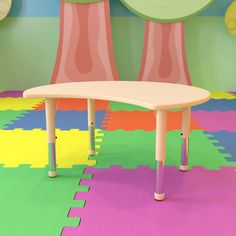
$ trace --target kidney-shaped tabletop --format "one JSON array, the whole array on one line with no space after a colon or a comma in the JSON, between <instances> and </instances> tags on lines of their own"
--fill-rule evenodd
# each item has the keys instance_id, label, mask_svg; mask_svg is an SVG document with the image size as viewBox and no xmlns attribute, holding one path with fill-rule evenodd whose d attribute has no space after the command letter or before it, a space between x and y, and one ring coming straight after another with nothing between
<instances>
[{"instance_id":1,"label":"kidney-shaped tabletop","mask_svg":"<svg viewBox=\"0 0 236 236\"><path fill-rule=\"evenodd\" d=\"M132 81L99 81L97 82L79 82L55 84L37 87L26 90L23 95L26 98L79 98L94 99L114 101L136 105L153 110L189 107L203 103L210 99L210 93L206 90L197 87L185 85L167 83Z\"/></svg>"}]
</instances>

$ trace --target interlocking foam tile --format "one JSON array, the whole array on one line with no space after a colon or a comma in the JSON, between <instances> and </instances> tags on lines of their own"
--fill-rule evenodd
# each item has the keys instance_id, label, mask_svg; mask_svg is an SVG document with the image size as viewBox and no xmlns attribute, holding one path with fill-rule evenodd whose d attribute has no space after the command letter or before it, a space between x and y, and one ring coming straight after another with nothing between
<instances>
[{"instance_id":1,"label":"interlocking foam tile","mask_svg":"<svg viewBox=\"0 0 236 236\"><path fill-rule=\"evenodd\" d=\"M235 99L236 97L236 95L233 94L229 92L211 92L211 98L214 99Z\"/></svg>"},{"instance_id":2,"label":"interlocking foam tile","mask_svg":"<svg viewBox=\"0 0 236 236\"><path fill-rule=\"evenodd\" d=\"M135 168L142 165L148 166L151 168L156 168L155 153L155 132L146 132L138 130L139 131L128 132L119 130L114 132L104 131L103 130L104 136L101 148L98 150L100 154L99 157L90 157L90 160L97 160L95 168L108 168L113 165L119 165L125 168ZM213 141L208 139L207 135L202 132L204 131L192 131L190 139L189 162L189 166L203 166L207 169L218 169L222 166L236 166L236 162L227 162L224 157L231 156L228 154L222 153L218 151L219 147L213 145ZM167 150L166 165L175 166L179 167L181 158L181 145L182 139L179 131L173 131L167 133Z\"/></svg>"},{"instance_id":3,"label":"interlocking foam tile","mask_svg":"<svg viewBox=\"0 0 236 236\"><path fill-rule=\"evenodd\" d=\"M215 99L211 99L211 100L203 104L196 106L192 107L192 111L201 111L199 110L206 111L235 111L236 109L236 99L223 99L219 100Z\"/></svg>"},{"instance_id":4,"label":"interlocking foam tile","mask_svg":"<svg viewBox=\"0 0 236 236\"><path fill-rule=\"evenodd\" d=\"M88 129L87 112L88 111L57 111L56 114L56 126L58 129L65 130L75 129L86 130ZM46 126L45 111L30 111L28 114L14 121L10 124L5 127L6 130L13 130L11 129L21 128L25 130L30 130L36 128L45 130ZM96 128L101 128L101 125L103 121L105 113L105 111L97 111L96 114Z\"/></svg>"},{"instance_id":5,"label":"interlocking foam tile","mask_svg":"<svg viewBox=\"0 0 236 236\"><path fill-rule=\"evenodd\" d=\"M0 110L30 110L34 108L35 106L44 101L44 99L35 99L17 98L0 98Z\"/></svg>"},{"instance_id":6,"label":"interlocking foam tile","mask_svg":"<svg viewBox=\"0 0 236 236\"><path fill-rule=\"evenodd\" d=\"M236 130L236 124L235 119L236 121L236 111L221 112L217 111L207 112L203 111L199 111L197 112L193 112L192 115L192 119L194 119L199 125L205 129L210 132L224 131L235 132Z\"/></svg>"},{"instance_id":7,"label":"interlocking foam tile","mask_svg":"<svg viewBox=\"0 0 236 236\"><path fill-rule=\"evenodd\" d=\"M85 99L58 99L56 103L57 110L62 110L66 111L71 110L75 110L80 111L87 110L87 100ZM95 109L98 110L106 110L109 102L108 101L96 100L95 103ZM42 103L33 110L45 110L45 105L46 104Z\"/></svg>"},{"instance_id":8,"label":"interlocking foam tile","mask_svg":"<svg viewBox=\"0 0 236 236\"><path fill-rule=\"evenodd\" d=\"M142 111L147 111L148 109L141 107L129 104L117 102L111 102L111 111L123 111L121 110L127 111L131 111L135 110Z\"/></svg>"},{"instance_id":9,"label":"interlocking foam tile","mask_svg":"<svg viewBox=\"0 0 236 236\"><path fill-rule=\"evenodd\" d=\"M103 127L107 130L113 131L114 130L120 129L128 131L139 130L152 131L156 129L156 119L154 111L111 111L108 119L107 124L101 126ZM182 117L182 112L168 112L168 129L169 131L177 129L181 129ZM191 125L191 129L203 129L202 127L198 125L195 121L192 120Z\"/></svg>"},{"instance_id":10,"label":"interlocking foam tile","mask_svg":"<svg viewBox=\"0 0 236 236\"><path fill-rule=\"evenodd\" d=\"M148 235L149 236L160 236L158 235L171 236L176 235L207 236L211 235L218 236L226 235L233 236L236 230L236 226L235 222L236 214L235 206L236 202L236 173L233 168L222 168L221 171L207 171L200 167L193 168L191 171L184 173L180 172L174 167L167 167L165 176L166 180L166 200L162 202L158 202L153 199L153 195L155 188L155 171L143 166L133 170L127 170L117 167L113 167L109 169L93 169L89 168L85 173L93 173L93 180L82 180L80 184L90 184L90 192L76 194L76 199L82 198L86 199L86 207L81 209L77 208L72 208L69 214L70 217L81 217L82 220L79 227L65 227L61 236L77 236L81 235L86 236L94 235L99 236L107 235L118 236L122 235L127 236L133 235L138 236Z\"/></svg>"},{"instance_id":11,"label":"interlocking foam tile","mask_svg":"<svg viewBox=\"0 0 236 236\"><path fill-rule=\"evenodd\" d=\"M85 187L79 187L78 184L82 178L88 178L89 175L84 175L83 172L84 168L80 166L76 166L70 169L59 169L59 177L51 179L47 177L47 169L31 169L26 166L21 166L20 168L14 169L10 169L0 168L0 185L1 189L0 200L0 218L1 224L0 231L0 235L9 235L26 236L30 235L45 236L45 235L50 236L60 235L63 226L78 226L80 222L80 218L68 218L68 212L71 207L83 207L84 203L83 201L73 200L76 191L87 191Z\"/></svg>"},{"instance_id":12,"label":"interlocking foam tile","mask_svg":"<svg viewBox=\"0 0 236 236\"><path fill-rule=\"evenodd\" d=\"M29 112L26 110L15 111L9 110L3 110L5 111L0 111L0 129L2 129L8 124L12 121L18 119L23 116L27 114Z\"/></svg>"},{"instance_id":13,"label":"interlocking foam tile","mask_svg":"<svg viewBox=\"0 0 236 236\"><path fill-rule=\"evenodd\" d=\"M236 97L236 92L230 92L231 95L235 95Z\"/></svg>"},{"instance_id":14,"label":"interlocking foam tile","mask_svg":"<svg viewBox=\"0 0 236 236\"><path fill-rule=\"evenodd\" d=\"M207 132L208 136L209 134L209 139L217 141L218 142L214 142L214 145L219 146L224 148L219 149L220 152L225 153L230 153L231 155L231 157L225 158L229 161L231 161L236 162L236 147L235 143L236 137L236 133L230 132L221 131L219 132L215 132L213 133Z\"/></svg>"},{"instance_id":15,"label":"interlocking foam tile","mask_svg":"<svg viewBox=\"0 0 236 236\"><path fill-rule=\"evenodd\" d=\"M25 131L16 129L11 131L4 130L0 130L0 148L1 152L0 159L0 164L4 164L4 167L17 167L21 164L30 164L32 168L43 168L47 166L48 160L48 147L46 135L46 131L38 130ZM95 164L95 161L89 160L88 161L89 137L88 131L82 131L74 130L66 131L56 130L57 140L56 144L57 158L57 163L59 168L69 168L77 164L90 166ZM100 130L96 130L96 147L99 148L102 141L103 135Z\"/></svg>"},{"instance_id":16,"label":"interlocking foam tile","mask_svg":"<svg viewBox=\"0 0 236 236\"><path fill-rule=\"evenodd\" d=\"M8 97L15 98L22 97L23 95L23 91L3 91L1 92L0 93L0 98L10 98Z\"/></svg>"}]
</instances>

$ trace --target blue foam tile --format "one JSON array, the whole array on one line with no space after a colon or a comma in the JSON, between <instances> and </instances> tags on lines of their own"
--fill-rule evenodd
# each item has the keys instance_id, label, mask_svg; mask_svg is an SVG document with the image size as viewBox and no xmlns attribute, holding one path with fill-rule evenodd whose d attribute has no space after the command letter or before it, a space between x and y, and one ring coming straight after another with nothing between
<instances>
[{"instance_id":1,"label":"blue foam tile","mask_svg":"<svg viewBox=\"0 0 236 236\"><path fill-rule=\"evenodd\" d=\"M225 157L225 159L229 162L236 162L236 157Z\"/></svg>"},{"instance_id":2,"label":"blue foam tile","mask_svg":"<svg viewBox=\"0 0 236 236\"><path fill-rule=\"evenodd\" d=\"M209 138L218 141L216 142L218 143L213 145L221 146L225 149L221 152L227 153L231 155L231 157L225 157L226 160L230 162L235 162L236 160L236 133L234 132L218 131L220 132L205 132L213 137Z\"/></svg>"},{"instance_id":3,"label":"blue foam tile","mask_svg":"<svg viewBox=\"0 0 236 236\"><path fill-rule=\"evenodd\" d=\"M56 128L63 130L78 129L83 130L88 130L87 111L57 111L56 114ZM10 130L14 129L19 128L26 130L31 130L36 128L39 129L45 130L46 128L45 111L30 111L28 114L18 120L14 120L12 124L8 124L4 129L6 130ZM102 129L101 125L103 121L105 113L106 112L101 110L96 112L96 128L101 129Z\"/></svg>"},{"instance_id":4,"label":"blue foam tile","mask_svg":"<svg viewBox=\"0 0 236 236\"><path fill-rule=\"evenodd\" d=\"M192 111L200 111L198 110L207 111L235 111L236 109L236 99L217 99L212 99L207 102L203 104L196 106L192 107Z\"/></svg>"}]
</instances>

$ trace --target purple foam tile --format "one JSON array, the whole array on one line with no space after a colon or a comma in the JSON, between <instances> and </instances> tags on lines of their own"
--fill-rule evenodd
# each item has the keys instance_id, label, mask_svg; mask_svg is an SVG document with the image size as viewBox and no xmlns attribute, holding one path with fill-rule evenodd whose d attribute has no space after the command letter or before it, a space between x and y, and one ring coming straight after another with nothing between
<instances>
[{"instance_id":1,"label":"purple foam tile","mask_svg":"<svg viewBox=\"0 0 236 236\"><path fill-rule=\"evenodd\" d=\"M83 192L77 192L74 197L75 201L76 199L79 200L77 199L81 200L85 200L85 198L87 195Z\"/></svg>"},{"instance_id":2,"label":"purple foam tile","mask_svg":"<svg viewBox=\"0 0 236 236\"><path fill-rule=\"evenodd\" d=\"M220 167L220 170L223 171L231 171L232 169L233 168L228 166L227 166ZM235 172L236 170L236 169L234 170ZM236 175L236 172L235 173Z\"/></svg>"},{"instance_id":3,"label":"purple foam tile","mask_svg":"<svg viewBox=\"0 0 236 236\"><path fill-rule=\"evenodd\" d=\"M2 91L4 92L0 92L0 98L9 98L7 97L14 98L23 97L23 91Z\"/></svg>"},{"instance_id":4,"label":"purple foam tile","mask_svg":"<svg viewBox=\"0 0 236 236\"><path fill-rule=\"evenodd\" d=\"M177 170L177 168L166 167L166 193L167 197L165 201L161 202L154 201L153 194L155 190L155 170L143 168L133 169L112 168L106 169L90 169L94 176L90 184L90 192L75 195L77 199L81 199L81 195L86 198L86 204L84 208L72 208L69 213L69 217L81 217L81 224L77 227L66 227L63 229L62 236L89 236L93 235L100 236L123 236L140 235L157 236L161 235L170 236L207 236L211 235L218 236L230 236L235 234L236 230L235 217L236 219L236 173L233 168L223 168L219 171L208 171L201 168L193 168L191 171L183 173Z\"/></svg>"},{"instance_id":5,"label":"purple foam tile","mask_svg":"<svg viewBox=\"0 0 236 236\"><path fill-rule=\"evenodd\" d=\"M235 95L236 95L236 92L230 92L230 94Z\"/></svg>"},{"instance_id":6,"label":"purple foam tile","mask_svg":"<svg viewBox=\"0 0 236 236\"><path fill-rule=\"evenodd\" d=\"M79 212L81 208L72 207L69 212L69 217L72 218L77 218L78 216L78 212Z\"/></svg>"},{"instance_id":7,"label":"purple foam tile","mask_svg":"<svg viewBox=\"0 0 236 236\"><path fill-rule=\"evenodd\" d=\"M196 171L204 171L205 170L203 166L195 166L194 169ZM184 172L182 173L186 173L188 172Z\"/></svg>"},{"instance_id":8,"label":"purple foam tile","mask_svg":"<svg viewBox=\"0 0 236 236\"><path fill-rule=\"evenodd\" d=\"M69 235L67 236L71 235L76 236L80 236L79 232L78 231L78 227L65 227L62 232L61 236Z\"/></svg>"},{"instance_id":9,"label":"purple foam tile","mask_svg":"<svg viewBox=\"0 0 236 236\"><path fill-rule=\"evenodd\" d=\"M145 171L145 170L149 171L150 169L150 167L148 166L138 166L137 168L142 170ZM175 166L172 167L177 168Z\"/></svg>"},{"instance_id":10,"label":"purple foam tile","mask_svg":"<svg viewBox=\"0 0 236 236\"><path fill-rule=\"evenodd\" d=\"M84 170L84 174L93 174L93 172L94 168L90 167L88 167Z\"/></svg>"},{"instance_id":11,"label":"purple foam tile","mask_svg":"<svg viewBox=\"0 0 236 236\"><path fill-rule=\"evenodd\" d=\"M212 132L224 131L231 132L236 132L236 121L235 123L236 117L236 112L234 111L223 112L215 111L210 112L202 111L198 111L196 112L192 112L192 119L193 119L201 126L207 131Z\"/></svg>"},{"instance_id":12,"label":"purple foam tile","mask_svg":"<svg viewBox=\"0 0 236 236\"><path fill-rule=\"evenodd\" d=\"M236 162L236 157L225 157L225 159L229 162Z\"/></svg>"},{"instance_id":13,"label":"purple foam tile","mask_svg":"<svg viewBox=\"0 0 236 236\"><path fill-rule=\"evenodd\" d=\"M89 186L91 182L91 179L82 179L80 182L80 186Z\"/></svg>"}]
</instances>

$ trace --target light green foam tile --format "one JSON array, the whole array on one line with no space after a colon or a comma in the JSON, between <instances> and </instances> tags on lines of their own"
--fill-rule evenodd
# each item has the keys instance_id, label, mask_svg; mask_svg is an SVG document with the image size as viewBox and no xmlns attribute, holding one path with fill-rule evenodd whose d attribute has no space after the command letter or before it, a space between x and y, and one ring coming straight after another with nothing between
<instances>
[{"instance_id":1,"label":"light green foam tile","mask_svg":"<svg viewBox=\"0 0 236 236\"><path fill-rule=\"evenodd\" d=\"M0 231L0 235L10 235L25 236L29 235L46 236L44 235L51 236L60 235L61 231L64 226L77 226L80 222L80 218L68 218L68 213L71 207L83 207L84 203L85 202L73 200L75 194L79 189L79 183L82 178L84 178L83 172L84 168L83 166L75 166L69 169L62 169L58 170L59 177L53 178L49 178L47 175L47 168L43 169L31 169L26 166L21 166L20 168L14 169L4 168L0 167L0 186L1 190L0 199L0 220L1 224Z\"/></svg>"},{"instance_id":2,"label":"light green foam tile","mask_svg":"<svg viewBox=\"0 0 236 236\"><path fill-rule=\"evenodd\" d=\"M111 102L111 111L121 111L119 110L131 111L135 110L142 111L147 111L148 109L134 105L124 103L116 102Z\"/></svg>"},{"instance_id":3,"label":"light green foam tile","mask_svg":"<svg viewBox=\"0 0 236 236\"><path fill-rule=\"evenodd\" d=\"M8 124L12 121L17 120L15 119L19 119L17 118L25 115L26 113L27 115L27 110L21 110L17 111L9 110L3 110L5 111L0 111L0 129L2 129Z\"/></svg>"},{"instance_id":4,"label":"light green foam tile","mask_svg":"<svg viewBox=\"0 0 236 236\"><path fill-rule=\"evenodd\" d=\"M100 155L92 158L98 161L94 168L108 168L113 165L119 165L125 168L135 168L144 165L154 169L156 167L155 154L155 132L146 132L138 130L139 131L128 132L120 130L114 132L104 131L104 136L102 145L99 151ZM236 166L236 164L225 161L225 154L221 153L217 149L202 131L194 131L191 133L189 157L189 166L202 166L208 169L217 169L222 166ZM167 137L167 152L166 165L179 167L181 156L181 139L180 131L174 131L172 132L168 132Z\"/></svg>"}]
</instances>

